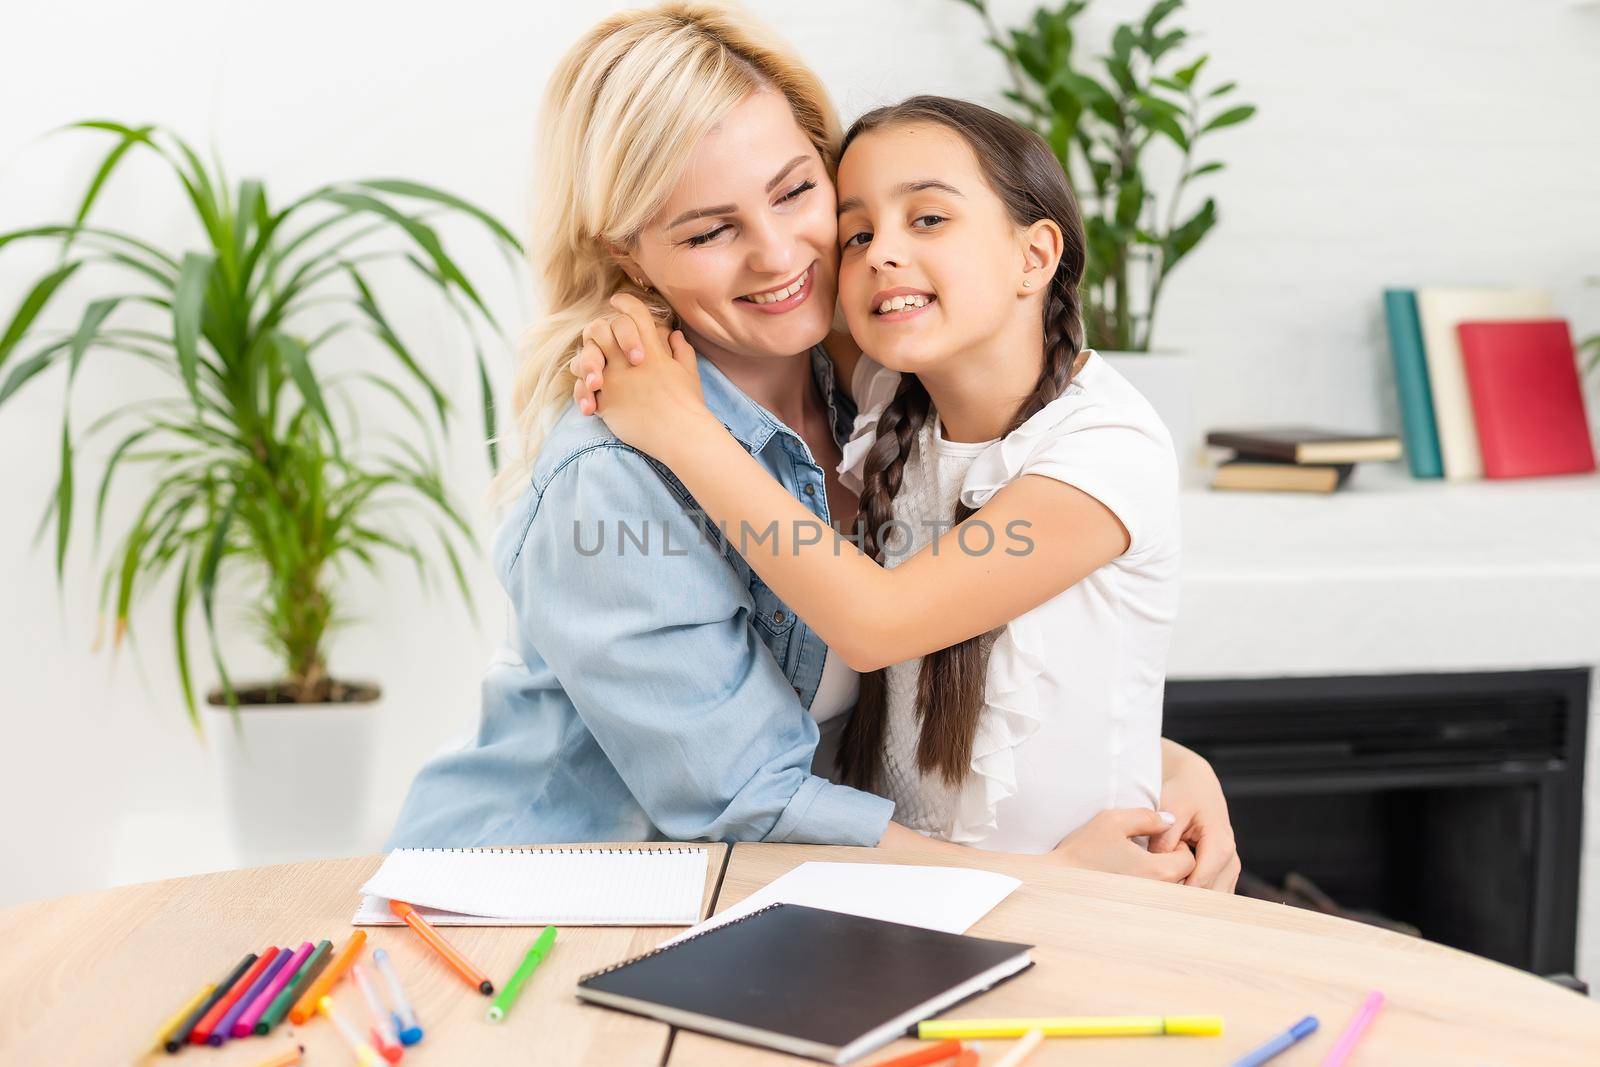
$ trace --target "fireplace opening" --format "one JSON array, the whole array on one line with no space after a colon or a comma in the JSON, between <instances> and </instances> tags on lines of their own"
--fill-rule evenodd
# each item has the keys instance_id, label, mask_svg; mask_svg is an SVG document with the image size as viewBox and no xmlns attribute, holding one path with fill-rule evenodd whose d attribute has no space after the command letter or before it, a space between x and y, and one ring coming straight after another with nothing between
<instances>
[{"instance_id":1,"label":"fireplace opening","mask_svg":"<svg viewBox=\"0 0 1600 1067\"><path fill-rule=\"evenodd\" d=\"M1167 689L1165 733L1211 760L1226 791L1245 872L1241 891L1367 919L1540 974L1570 973L1574 966L1588 670L1513 673L1170 682Z\"/></svg>"}]
</instances>

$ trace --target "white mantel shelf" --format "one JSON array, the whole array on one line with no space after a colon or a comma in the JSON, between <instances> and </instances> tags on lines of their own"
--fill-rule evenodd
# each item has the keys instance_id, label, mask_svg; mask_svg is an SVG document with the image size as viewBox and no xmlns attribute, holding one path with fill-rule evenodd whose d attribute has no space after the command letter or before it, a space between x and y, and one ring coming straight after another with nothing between
<instances>
[{"instance_id":1,"label":"white mantel shelf","mask_svg":"<svg viewBox=\"0 0 1600 1067\"><path fill-rule=\"evenodd\" d=\"M1174 679L1487 671L1600 665L1600 476L1588 475L1515 481L1454 483L1412 480L1399 465L1366 465L1358 468L1349 486L1332 495L1229 492L1191 489L1182 494L1185 551L1183 589L1168 673Z\"/></svg>"}]
</instances>

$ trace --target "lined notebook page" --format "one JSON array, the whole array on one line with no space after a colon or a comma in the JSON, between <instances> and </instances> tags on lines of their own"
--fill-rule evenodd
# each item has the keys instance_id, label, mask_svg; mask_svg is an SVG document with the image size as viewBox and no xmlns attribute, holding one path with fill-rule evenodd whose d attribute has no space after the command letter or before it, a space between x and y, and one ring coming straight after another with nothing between
<instances>
[{"instance_id":1,"label":"lined notebook page","mask_svg":"<svg viewBox=\"0 0 1600 1067\"><path fill-rule=\"evenodd\" d=\"M493 849L398 849L389 854L375 875L360 889L365 896L352 921L354 925L401 925L388 908L388 899L401 899L415 906L429 922L439 925L691 925L699 919L709 856L704 848L631 849L579 848Z\"/></svg>"}]
</instances>

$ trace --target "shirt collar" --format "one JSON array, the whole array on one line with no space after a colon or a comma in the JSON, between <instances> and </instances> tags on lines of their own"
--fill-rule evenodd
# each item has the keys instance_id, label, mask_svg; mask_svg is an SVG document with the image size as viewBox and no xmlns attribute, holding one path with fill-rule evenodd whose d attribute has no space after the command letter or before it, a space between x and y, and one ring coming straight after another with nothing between
<instances>
[{"instance_id":1,"label":"shirt collar","mask_svg":"<svg viewBox=\"0 0 1600 1067\"><path fill-rule=\"evenodd\" d=\"M735 439L752 454L760 452L769 442L774 434L781 432L798 439L798 435L775 416L751 399L736 386L709 360L702 358L697 361L703 396L708 408L724 425ZM811 371L831 413L833 409L833 387L832 365L821 345L810 349Z\"/></svg>"}]
</instances>

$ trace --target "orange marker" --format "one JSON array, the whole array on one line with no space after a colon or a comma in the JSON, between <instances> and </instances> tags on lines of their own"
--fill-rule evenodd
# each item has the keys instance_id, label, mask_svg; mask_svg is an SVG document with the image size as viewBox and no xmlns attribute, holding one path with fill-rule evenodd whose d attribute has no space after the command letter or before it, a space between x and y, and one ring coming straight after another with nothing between
<instances>
[{"instance_id":1,"label":"orange marker","mask_svg":"<svg viewBox=\"0 0 1600 1067\"><path fill-rule=\"evenodd\" d=\"M319 1000L335 986L355 962L367 939L365 930L356 930L314 982L306 989L290 1011L290 1019L295 1025L300 1025L317 1013Z\"/></svg>"},{"instance_id":2,"label":"orange marker","mask_svg":"<svg viewBox=\"0 0 1600 1067\"><path fill-rule=\"evenodd\" d=\"M254 1067L293 1067L301 1063L302 1056L304 1051L303 1046L295 1046L254 1065Z\"/></svg>"},{"instance_id":3,"label":"orange marker","mask_svg":"<svg viewBox=\"0 0 1600 1067\"><path fill-rule=\"evenodd\" d=\"M955 1059L963 1054L964 1046L960 1040L948 1039L936 1044L917 1049L905 1054L882 1061L869 1067L922 1067Z\"/></svg>"},{"instance_id":4,"label":"orange marker","mask_svg":"<svg viewBox=\"0 0 1600 1067\"><path fill-rule=\"evenodd\" d=\"M461 977L483 994L492 995L494 991L493 983L480 971L471 964L408 904L402 901L390 900L390 910L409 926Z\"/></svg>"}]
</instances>

